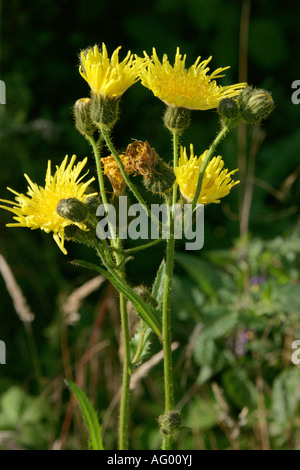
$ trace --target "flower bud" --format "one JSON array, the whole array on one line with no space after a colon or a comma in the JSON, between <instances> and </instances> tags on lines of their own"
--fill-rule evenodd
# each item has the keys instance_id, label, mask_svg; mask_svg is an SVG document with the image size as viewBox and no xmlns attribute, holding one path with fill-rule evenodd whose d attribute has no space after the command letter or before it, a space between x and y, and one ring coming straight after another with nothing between
<instances>
[{"instance_id":1,"label":"flower bud","mask_svg":"<svg viewBox=\"0 0 300 470\"><path fill-rule=\"evenodd\" d=\"M103 128L109 131L113 128L118 119L119 113L119 108L120 98L113 98L93 93L91 99L91 118L94 123L97 127Z\"/></svg>"},{"instance_id":2,"label":"flower bud","mask_svg":"<svg viewBox=\"0 0 300 470\"><path fill-rule=\"evenodd\" d=\"M218 113L220 117L220 119L223 125L227 127L230 127L238 123L240 119L240 115L239 108L237 101L235 98L226 98L222 100L221 100L218 107Z\"/></svg>"},{"instance_id":3,"label":"flower bud","mask_svg":"<svg viewBox=\"0 0 300 470\"><path fill-rule=\"evenodd\" d=\"M257 123L258 124L270 114L273 110L275 106L274 102L270 94L266 90L262 89L253 89L252 87L248 86L241 92L237 99L238 105L239 105L242 118L246 123L253 124Z\"/></svg>"},{"instance_id":4,"label":"flower bud","mask_svg":"<svg viewBox=\"0 0 300 470\"><path fill-rule=\"evenodd\" d=\"M56 212L62 217L75 223L79 223L84 221L88 215L88 206L84 203L75 198L70 198L68 199L61 199L58 204L56 208Z\"/></svg>"},{"instance_id":5,"label":"flower bud","mask_svg":"<svg viewBox=\"0 0 300 470\"><path fill-rule=\"evenodd\" d=\"M91 102L90 98L84 98L77 100L74 106L75 125L77 129L81 134L87 138L93 136L94 132L95 132L96 128L92 121L90 113L91 111Z\"/></svg>"},{"instance_id":6,"label":"flower bud","mask_svg":"<svg viewBox=\"0 0 300 470\"><path fill-rule=\"evenodd\" d=\"M164 117L164 123L170 132L176 131L179 135L186 129L187 129L190 123L190 119L191 111L185 108L179 107L168 106L165 112Z\"/></svg>"},{"instance_id":7,"label":"flower bud","mask_svg":"<svg viewBox=\"0 0 300 470\"><path fill-rule=\"evenodd\" d=\"M172 188L176 178L173 169L160 158L159 159L155 167L155 170L152 175L149 179L143 177L144 186L150 191L155 194L161 194L163 195L169 192Z\"/></svg>"},{"instance_id":8,"label":"flower bud","mask_svg":"<svg viewBox=\"0 0 300 470\"><path fill-rule=\"evenodd\" d=\"M167 412L160 416L158 420L159 422L161 432L165 435L169 435L174 433L180 427L181 423L181 415L180 411L176 410L172 410Z\"/></svg>"},{"instance_id":9,"label":"flower bud","mask_svg":"<svg viewBox=\"0 0 300 470\"><path fill-rule=\"evenodd\" d=\"M145 286L141 284L142 285L135 286L133 290L144 300L149 304L156 308L158 305L157 301L156 300L152 295L149 289Z\"/></svg>"}]
</instances>

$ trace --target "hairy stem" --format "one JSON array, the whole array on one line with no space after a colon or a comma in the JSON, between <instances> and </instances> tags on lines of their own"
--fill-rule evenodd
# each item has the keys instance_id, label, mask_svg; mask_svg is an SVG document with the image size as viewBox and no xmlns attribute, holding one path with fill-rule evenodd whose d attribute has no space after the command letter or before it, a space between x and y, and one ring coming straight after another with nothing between
<instances>
[{"instance_id":1,"label":"hairy stem","mask_svg":"<svg viewBox=\"0 0 300 470\"><path fill-rule=\"evenodd\" d=\"M121 329L122 335L123 357L123 364L122 381L121 396L119 414L119 450L128 450L128 431L129 409L130 378L131 377L130 358L130 338L126 300L124 294L120 293L119 302L120 300ZM122 256L116 253L116 260L119 264L122 260ZM124 267L120 273L121 277L125 277ZM116 244L121 249L121 243L119 239Z\"/></svg>"},{"instance_id":2,"label":"hairy stem","mask_svg":"<svg viewBox=\"0 0 300 470\"><path fill-rule=\"evenodd\" d=\"M170 209L170 236L167 241L166 260L166 267L164 283L162 322L163 343L164 357L164 376L165 398L165 413L172 411L174 407L174 389L173 376L172 353L171 342L172 344L171 327L171 303L172 285L174 261L175 240L174 235L174 212ZM173 130L173 166L176 167L178 163L178 134ZM171 450L171 436L163 436L163 441L162 446L163 450ZM173 195L172 200L169 199L168 204L175 206L177 199L177 184L175 180L173 188Z\"/></svg>"},{"instance_id":3,"label":"hairy stem","mask_svg":"<svg viewBox=\"0 0 300 470\"><path fill-rule=\"evenodd\" d=\"M128 430L129 408L129 401L130 379L131 372L130 367L130 340L127 309L126 304L126 297L120 291L119 296L120 306L121 326L123 350L124 351L123 358L122 388L121 395L119 417L119 450L128 450ZM90 136L89 140L92 146L95 158L101 199L107 211L108 206L108 202L105 189L104 177L100 157L99 149L94 139ZM111 239L111 246L116 248L115 254L116 264L122 266L124 255L122 252L121 241L116 237L115 228L110 223ZM120 277L125 278L124 264L119 273Z\"/></svg>"}]
</instances>

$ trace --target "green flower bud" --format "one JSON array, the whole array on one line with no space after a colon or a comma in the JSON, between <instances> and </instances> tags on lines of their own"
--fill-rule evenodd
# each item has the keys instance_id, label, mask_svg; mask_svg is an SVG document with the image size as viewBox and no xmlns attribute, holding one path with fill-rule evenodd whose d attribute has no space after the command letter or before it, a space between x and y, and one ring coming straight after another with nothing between
<instances>
[{"instance_id":1,"label":"green flower bud","mask_svg":"<svg viewBox=\"0 0 300 470\"><path fill-rule=\"evenodd\" d=\"M275 104L269 92L263 89L253 89L252 87L248 86L241 92L237 99L238 105L239 105L242 118L246 123L253 124L257 123L258 124L264 119L274 110Z\"/></svg>"},{"instance_id":2,"label":"green flower bud","mask_svg":"<svg viewBox=\"0 0 300 470\"><path fill-rule=\"evenodd\" d=\"M91 101L91 116L92 120L97 127L103 128L109 131L113 128L116 123L118 119L119 113L119 108L120 98L112 98L103 96L100 94L92 94Z\"/></svg>"},{"instance_id":3,"label":"green flower bud","mask_svg":"<svg viewBox=\"0 0 300 470\"><path fill-rule=\"evenodd\" d=\"M179 107L168 106L165 112L164 117L164 124L169 130L171 132L175 131L180 134L189 127L191 111L185 108Z\"/></svg>"},{"instance_id":4,"label":"green flower bud","mask_svg":"<svg viewBox=\"0 0 300 470\"><path fill-rule=\"evenodd\" d=\"M61 199L58 204L56 208L57 213L62 217L75 223L79 223L84 221L87 218L89 210L88 211L88 206L84 203L75 198L70 198L68 199Z\"/></svg>"},{"instance_id":5,"label":"green flower bud","mask_svg":"<svg viewBox=\"0 0 300 470\"><path fill-rule=\"evenodd\" d=\"M169 192L172 188L176 178L173 169L166 163L160 158L159 158L154 170L149 178L143 178L143 182L145 187L150 191L155 194L161 194L163 195Z\"/></svg>"},{"instance_id":6,"label":"green flower bud","mask_svg":"<svg viewBox=\"0 0 300 470\"><path fill-rule=\"evenodd\" d=\"M88 98L84 98L77 100L74 106L75 125L77 129L81 134L87 138L93 136L94 132L95 132L96 128L92 121L90 114L91 110L91 100Z\"/></svg>"},{"instance_id":7,"label":"green flower bud","mask_svg":"<svg viewBox=\"0 0 300 470\"><path fill-rule=\"evenodd\" d=\"M230 127L236 124L240 121L240 113L238 104L236 99L234 98L226 98L222 100L221 100L218 107L218 113L220 117L220 119L223 125L227 127Z\"/></svg>"},{"instance_id":8,"label":"green flower bud","mask_svg":"<svg viewBox=\"0 0 300 470\"><path fill-rule=\"evenodd\" d=\"M172 410L172 411L167 412L160 416L158 420L160 427L161 432L165 435L169 435L172 434L177 431L181 424L181 415L180 411L176 410Z\"/></svg>"}]
</instances>

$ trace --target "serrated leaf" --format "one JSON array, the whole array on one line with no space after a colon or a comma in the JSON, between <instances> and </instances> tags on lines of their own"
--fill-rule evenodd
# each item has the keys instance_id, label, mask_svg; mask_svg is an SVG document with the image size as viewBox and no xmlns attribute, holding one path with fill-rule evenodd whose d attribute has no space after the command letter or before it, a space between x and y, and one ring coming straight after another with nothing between
<instances>
[{"instance_id":1,"label":"serrated leaf","mask_svg":"<svg viewBox=\"0 0 300 470\"><path fill-rule=\"evenodd\" d=\"M102 274L133 304L137 312L140 316L157 335L161 336L162 327L161 322L158 315L158 311L151 305L141 298L119 275L106 270L103 268L92 263L80 260L76 260L72 263L93 270Z\"/></svg>"},{"instance_id":2,"label":"serrated leaf","mask_svg":"<svg viewBox=\"0 0 300 470\"><path fill-rule=\"evenodd\" d=\"M88 428L89 432L89 443L91 450L104 450L101 432L101 427L98 419L97 414L89 400L86 395L75 383L68 379L64 379L66 383L76 398L78 402L82 412L84 420Z\"/></svg>"},{"instance_id":3,"label":"serrated leaf","mask_svg":"<svg viewBox=\"0 0 300 470\"><path fill-rule=\"evenodd\" d=\"M130 347L132 360L132 364L136 365L141 363L144 359L148 353L150 345L150 338L152 331L141 319L134 337L130 341Z\"/></svg>"},{"instance_id":4,"label":"serrated leaf","mask_svg":"<svg viewBox=\"0 0 300 470\"><path fill-rule=\"evenodd\" d=\"M164 284L165 272L166 269L165 260L163 260L158 269L154 283L152 289L152 295L156 300L157 301L159 306L161 306L163 301Z\"/></svg>"}]
</instances>

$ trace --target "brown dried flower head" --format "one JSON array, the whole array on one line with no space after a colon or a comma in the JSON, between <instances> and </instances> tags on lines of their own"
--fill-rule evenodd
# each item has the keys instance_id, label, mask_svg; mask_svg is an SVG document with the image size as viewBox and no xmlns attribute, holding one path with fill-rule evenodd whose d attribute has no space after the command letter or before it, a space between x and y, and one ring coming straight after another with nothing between
<instances>
[{"instance_id":1,"label":"brown dried flower head","mask_svg":"<svg viewBox=\"0 0 300 470\"><path fill-rule=\"evenodd\" d=\"M101 158L101 162L103 163L104 169L104 174L107 175L112 186L115 194L119 196L125 193L126 183L123 177L120 169L117 162L114 157L111 155L107 157ZM120 157L124 166L125 170L127 174L132 174L133 172L131 165L130 159L128 156L121 154Z\"/></svg>"},{"instance_id":2,"label":"brown dried flower head","mask_svg":"<svg viewBox=\"0 0 300 470\"><path fill-rule=\"evenodd\" d=\"M134 142L128 145L126 151L126 155L130 160L132 168L134 173L139 174L148 180L150 179L154 172L159 159L158 155L155 150L150 145L146 140L145 142L136 140Z\"/></svg>"}]
</instances>

